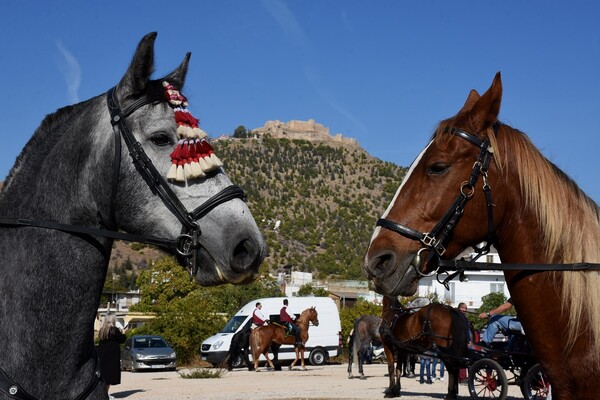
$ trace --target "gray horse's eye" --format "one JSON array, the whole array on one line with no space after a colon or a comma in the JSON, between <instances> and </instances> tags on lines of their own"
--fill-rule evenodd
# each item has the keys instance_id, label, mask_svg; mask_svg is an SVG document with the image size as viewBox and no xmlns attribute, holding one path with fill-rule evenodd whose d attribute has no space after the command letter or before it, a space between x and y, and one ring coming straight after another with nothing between
<instances>
[{"instance_id":1,"label":"gray horse's eye","mask_svg":"<svg viewBox=\"0 0 600 400\"><path fill-rule=\"evenodd\" d=\"M156 133L151 135L150 140L154 145L161 147L172 145L173 143L170 137L165 133Z\"/></svg>"}]
</instances>

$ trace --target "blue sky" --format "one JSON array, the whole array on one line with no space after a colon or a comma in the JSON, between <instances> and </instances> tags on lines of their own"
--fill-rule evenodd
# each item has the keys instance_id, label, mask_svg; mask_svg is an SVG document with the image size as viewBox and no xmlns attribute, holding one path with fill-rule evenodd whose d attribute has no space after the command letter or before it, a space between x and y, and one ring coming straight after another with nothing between
<instances>
[{"instance_id":1,"label":"blue sky","mask_svg":"<svg viewBox=\"0 0 600 400\"><path fill-rule=\"evenodd\" d=\"M424 145L438 121L456 113L472 88L484 93L497 70L502 72L504 93L500 119L527 133L542 152L575 180L599 204L600 187L597 162L600 143L600 1L465 1L247 0L189 1L178 4L161 1L24 1L4 0L0 6L0 69L5 93L0 98L0 181L5 178L21 150L45 115L63 106L82 101L106 91L120 80L142 35L158 30L156 45L156 78L173 70L188 50L193 54L185 92L190 100L190 108L210 135L231 134L239 124L254 129L269 120L314 119L336 133L355 138L371 155L407 167Z\"/></svg>"}]
</instances>

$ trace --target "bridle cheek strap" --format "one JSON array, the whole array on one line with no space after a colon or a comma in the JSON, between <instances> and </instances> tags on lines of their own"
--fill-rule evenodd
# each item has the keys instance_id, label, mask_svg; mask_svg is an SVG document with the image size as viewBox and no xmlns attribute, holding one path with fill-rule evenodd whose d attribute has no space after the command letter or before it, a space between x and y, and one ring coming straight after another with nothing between
<instances>
[{"instance_id":1,"label":"bridle cheek strap","mask_svg":"<svg viewBox=\"0 0 600 400\"><path fill-rule=\"evenodd\" d=\"M439 260L445 252L444 242L451 235L464 211L466 203L474 195L474 187L480 175L483 177L483 190L485 194L488 213L488 230L486 246L477 249L478 257L489 252L493 239L493 204L491 198L491 189L487 180L487 172L493 156L493 150L488 138L481 140L477 136L456 128L452 130L452 134L467 140L481 149L476 161L473 166L469 179L461 184L459 193L441 218L431 231L427 233L418 231L402 224L382 218L377 221L376 226L390 230L410 239L421 242L426 248L434 251L429 254L427 261L435 254ZM492 126L496 135L499 122ZM423 275L418 269L419 265L415 265L416 272Z\"/></svg>"}]
</instances>

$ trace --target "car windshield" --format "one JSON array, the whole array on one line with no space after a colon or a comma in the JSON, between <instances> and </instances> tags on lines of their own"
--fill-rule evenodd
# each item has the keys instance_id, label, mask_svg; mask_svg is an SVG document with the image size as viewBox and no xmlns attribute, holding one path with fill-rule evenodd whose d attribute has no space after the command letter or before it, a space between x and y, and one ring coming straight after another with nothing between
<instances>
[{"instance_id":1,"label":"car windshield","mask_svg":"<svg viewBox=\"0 0 600 400\"><path fill-rule=\"evenodd\" d=\"M225 326L220 332L221 333L235 333L239 327L243 322L246 318L248 316L239 315L241 316L235 316L228 321L228 322Z\"/></svg>"},{"instance_id":2,"label":"car windshield","mask_svg":"<svg viewBox=\"0 0 600 400\"><path fill-rule=\"evenodd\" d=\"M167 343L163 339L159 337L144 337L142 338L135 338L134 343L134 348L164 348L168 347Z\"/></svg>"}]
</instances>

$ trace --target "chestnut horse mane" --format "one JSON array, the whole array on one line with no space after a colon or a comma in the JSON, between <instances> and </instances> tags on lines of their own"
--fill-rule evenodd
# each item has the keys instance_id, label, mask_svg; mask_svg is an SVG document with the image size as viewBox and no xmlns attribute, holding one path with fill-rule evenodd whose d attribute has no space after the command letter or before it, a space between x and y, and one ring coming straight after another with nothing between
<instances>
[{"instance_id":1,"label":"chestnut horse mane","mask_svg":"<svg viewBox=\"0 0 600 400\"><path fill-rule=\"evenodd\" d=\"M543 156L524 133L505 124L500 124L496 135L491 127L486 132L494 150L493 160L498 170L506 174L505 170L511 163L511 169L517 172L520 187L523 194L523 207L531 211L540 223L545 251L543 262L553 264L587 262L600 263L600 207L584 193L571 178ZM573 344L586 329L581 322L587 320L589 325L586 335L590 334L596 361L600 363L600 296L595 295L600 287L600 272L553 272L554 283L562 282L562 311L569 315L568 343ZM434 136L434 140L448 141L454 136L449 134L456 117L441 122Z\"/></svg>"}]
</instances>

